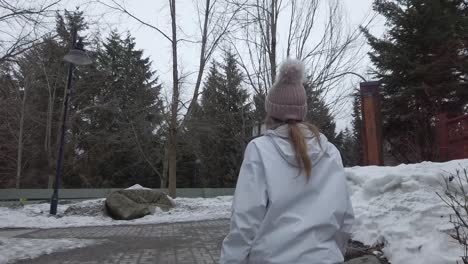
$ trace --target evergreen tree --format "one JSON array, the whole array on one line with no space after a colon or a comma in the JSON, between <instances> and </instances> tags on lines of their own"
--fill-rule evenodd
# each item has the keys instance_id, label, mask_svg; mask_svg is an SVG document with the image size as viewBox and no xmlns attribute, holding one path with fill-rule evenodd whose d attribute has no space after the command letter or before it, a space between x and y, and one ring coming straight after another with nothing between
<instances>
[{"instance_id":1,"label":"evergreen tree","mask_svg":"<svg viewBox=\"0 0 468 264\"><path fill-rule=\"evenodd\" d=\"M98 53L97 65L99 73L92 77L97 78L98 87L87 86L82 89L86 94L76 107L76 112L80 113L80 122L76 130L76 144L75 149L82 153L76 159L86 162L86 166L82 166L81 174L93 176L94 185L113 186L122 187L137 183L156 187L158 168L161 162L162 148L157 134L163 120L162 113L162 102L159 97L161 87L151 68L150 58L144 58L142 50L136 50L134 40L129 34L123 39L117 32L113 32L104 44L104 49Z\"/></svg>"},{"instance_id":2,"label":"evergreen tree","mask_svg":"<svg viewBox=\"0 0 468 264\"><path fill-rule=\"evenodd\" d=\"M307 97L308 109L307 117L310 122L319 128L321 132L326 136L328 140L336 145L340 145L337 141L336 124L332 115L329 108L318 90L314 89L313 85L311 81L307 81L304 85L306 92ZM341 140L338 137L338 141Z\"/></svg>"},{"instance_id":3,"label":"evergreen tree","mask_svg":"<svg viewBox=\"0 0 468 264\"><path fill-rule=\"evenodd\" d=\"M349 167L358 165L355 148L356 148L356 144L353 133L347 128L344 131L340 132L339 136L337 136L341 139L337 141L340 143L337 147L339 148L344 166Z\"/></svg>"},{"instance_id":4,"label":"evergreen tree","mask_svg":"<svg viewBox=\"0 0 468 264\"><path fill-rule=\"evenodd\" d=\"M262 91L259 93L257 93L253 95L253 101L254 109L252 113L252 129L256 131L259 134L255 134L251 136L259 136L259 135L262 131L262 125L264 122L266 118L265 102L266 94Z\"/></svg>"},{"instance_id":5,"label":"evergreen tree","mask_svg":"<svg viewBox=\"0 0 468 264\"><path fill-rule=\"evenodd\" d=\"M363 30L372 49L370 57L376 68L375 73L376 77L381 80L383 100L382 105L384 136L401 156L405 157L404 162L416 162L424 160L434 160L437 155L435 143L434 122L438 113L443 112L451 112L460 113L466 110L468 95L468 84L465 79L468 74L467 44L468 40L468 10L466 1L460 0L405 0L383 1L374 1L374 9L386 18L389 29L382 40L371 35L367 30Z\"/></svg>"},{"instance_id":6,"label":"evergreen tree","mask_svg":"<svg viewBox=\"0 0 468 264\"><path fill-rule=\"evenodd\" d=\"M0 148L0 186L7 188L11 188L15 186L15 177L17 166L18 141L17 143L18 133L18 106L21 106L21 95L16 87L19 86L16 80L11 76L11 69L9 65L4 64L0 69Z\"/></svg>"},{"instance_id":7,"label":"evergreen tree","mask_svg":"<svg viewBox=\"0 0 468 264\"><path fill-rule=\"evenodd\" d=\"M216 99L217 94L216 90L223 85L223 77L219 70L219 65L213 62L210 67L204 84L203 91L200 102L196 107L187 123L187 130L181 134L178 148L181 155L178 155L177 168L178 173L177 182L177 186L184 188L192 187L206 187L215 185L214 172L210 173L209 169L213 169L215 166L220 165L214 151L212 156L210 152L213 146L217 146L220 144L218 128L218 120L217 116L220 112L217 106ZM201 164L202 172L196 171L195 164L195 160L200 160ZM197 173L198 178L194 180L195 173ZM212 164L216 161L216 165ZM192 184L196 182L196 186ZM212 100L212 103L207 101ZM213 116L213 113L218 114Z\"/></svg>"},{"instance_id":8,"label":"evergreen tree","mask_svg":"<svg viewBox=\"0 0 468 264\"><path fill-rule=\"evenodd\" d=\"M360 95L358 91L353 94L353 108L351 126L352 124L352 140L353 144L352 151L352 155L353 165L362 165L363 150L362 133L362 120Z\"/></svg>"},{"instance_id":9,"label":"evergreen tree","mask_svg":"<svg viewBox=\"0 0 468 264\"><path fill-rule=\"evenodd\" d=\"M45 37L42 43L34 46L26 52L16 58L16 66L7 68L3 67L4 77L10 80L3 88L7 91L11 92L9 102L15 104L14 112L9 113L11 118L6 122L11 125L14 141L5 138L16 151L15 162L21 160L20 187L43 187L50 187L55 173L59 127L63 105L63 98L67 75L67 68L62 58L70 48L70 34L66 35L64 31L75 28L78 32L87 28L83 18L83 13L65 11L63 15L57 14L56 26L55 30L58 37ZM69 170L70 166L65 166L65 176ZM69 163L67 154L65 164ZM78 76L79 68L74 72ZM18 151L21 147L22 150L20 156Z\"/></svg>"},{"instance_id":10,"label":"evergreen tree","mask_svg":"<svg viewBox=\"0 0 468 264\"><path fill-rule=\"evenodd\" d=\"M161 142L163 126L163 106L159 96L161 88L153 71L149 59L144 57L142 51L135 49L135 42L130 35L124 38L113 32L101 50L92 50L87 46L88 54L96 60L92 65L74 68L72 79L71 97L66 136L64 171L63 178L65 187L78 187L82 186L97 187L123 187L137 182L144 185L157 187L157 179L161 166ZM62 15L57 15L55 32L51 32L51 37L45 38L43 42L17 57L15 66L1 65L0 74L0 113L1 117L0 134L0 158L8 158L8 162L2 162L1 176L0 181L7 186L14 186L18 156L22 157L21 187L49 188L55 174L56 159L67 74L67 64L63 62L63 57L69 50L73 28L80 34L87 28L83 12L66 12ZM23 126L23 144L17 139ZM18 155L20 145L24 146L22 155Z\"/></svg>"},{"instance_id":11,"label":"evergreen tree","mask_svg":"<svg viewBox=\"0 0 468 264\"><path fill-rule=\"evenodd\" d=\"M242 86L242 75L234 54L227 52L222 63L212 63L209 73L204 86L203 94L201 100L201 110L203 115L202 124L206 124L205 129L209 128L209 130L200 140L200 147L201 173L205 179L205 183L213 187L233 187L236 183L244 149L250 134L249 128L250 118L250 104L247 102L249 97L247 92Z\"/></svg>"}]
</instances>

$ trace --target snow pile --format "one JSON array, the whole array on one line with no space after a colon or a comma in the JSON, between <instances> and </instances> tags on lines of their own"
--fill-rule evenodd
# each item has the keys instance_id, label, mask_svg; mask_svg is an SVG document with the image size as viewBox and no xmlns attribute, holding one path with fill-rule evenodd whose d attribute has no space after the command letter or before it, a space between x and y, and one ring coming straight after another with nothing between
<instances>
[{"instance_id":1,"label":"snow pile","mask_svg":"<svg viewBox=\"0 0 468 264\"><path fill-rule=\"evenodd\" d=\"M72 239L32 239L10 238L0 238L0 264L12 263L14 261L33 258L46 254L50 254L54 252L67 250L77 248L85 247L90 245L96 243L94 240Z\"/></svg>"},{"instance_id":2,"label":"snow pile","mask_svg":"<svg viewBox=\"0 0 468 264\"><path fill-rule=\"evenodd\" d=\"M13 209L4 207L0 207L0 228L52 228L82 226L118 225L139 224L150 224L176 222L193 221L228 218L230 217L230 210L232 202L232 196L224 196L226 197L206 198L178 198L174 200L176 207L166 212L159 209L153 214L142 218L128 221L121 221L115 220L105 215L104 211L99 212L95 207L96 205L103 204L105 199L90 200L73 204L61 205L58 206L58 217L49 215L50 206L48 203L24 205L24 207L19 209ZM81 211L86 212L79 216L74 212ZM70 208L74 209L66 212Z\"/></svg>"},{"instance_id":3,"label":"snow pile","mask_svg":"<svg viewBox=\"0 0 468 264\"><path fill-rule=\"evenodd\" d=\"M401 264L436 264L455 263L463 253L460 247L447 234L453 228L449 221L450 211L436 194L436 192L443 193L444 176L454 173L457 169L468 168L468 160L458 160L445 163L436 163L426 162L418 164L404 165L393 167L356 167L347 169L347 178L352 194L352 200L356 218L353 233L353 239L369 244L380 242L386 242L384 253L392 263Z\"/></svg>"},{"instance_id":4,"label":"snow pile","mask_svg":"<svg viewBox=\"0 0 468 264\"><path fill-rule=\"evenodd\" d=\"M136 184L128 188L125 189L127 190L151 190L150 188L144 187L138 184Z\"/></svg>"}]
</instances>

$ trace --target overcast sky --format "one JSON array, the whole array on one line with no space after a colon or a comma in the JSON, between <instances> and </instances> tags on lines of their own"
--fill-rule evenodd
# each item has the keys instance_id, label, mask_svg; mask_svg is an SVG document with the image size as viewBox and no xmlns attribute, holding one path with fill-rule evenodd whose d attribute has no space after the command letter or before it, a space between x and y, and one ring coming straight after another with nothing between
<instances>
[{"instance_id":1,"label":"overcast sky","mask_svg":"<svg viewBox=\"0 0 468 264\"><path fill-rule=\"evenodd\" d=\"M98 21L98 27L101 33L101 37L105 37L111 29L124 33L128 30L136 40L137 48L142 49L145 55L150 57L153 62L153 67L160 76L160 80L168 90L171 86L171 49L169 41L154 30L145 26L124 14L113 11L101 5L94 3L80 6L88 16L89 20ZM170 36L170 19L168 1L146 0L118 0L120 4L124 2L126 8L139 18L160 28ZM197 18L194 0L177 0L178 24L180 28L179 35L185 38L196 40L199 35ZM350 29L356 28L368 18L374 14L372 10L372 0L340 0L343 6L346 20ZM193 44L186 43L179 46L179 61L182 73L189 74L197 69L199 49ZM365 52L369 49L363 40L360 45L365 45L361 55L359 53L359 66L355 71L367 77L367 70L371 66ZM337 121L338 129L342 129L349 125L351 111L341 111L337 115ZM371 24L371 32L377 35L381 35L384 29L383 24L383 18L377 17ZM190 88L196 77L191 75L183 90L183 96L188 98L191 92ZM346 82L349 90L358 85L359 79L350 76ZM63 5L72 10L77 4L77 1L66 0ZM284 58L284 54L279 54L278 62ZM112 0L100 0L110 4ZM286 37L279 34L279 38ZM280 15L280 24L282 19Z\"/></svg>"}]
</instances>

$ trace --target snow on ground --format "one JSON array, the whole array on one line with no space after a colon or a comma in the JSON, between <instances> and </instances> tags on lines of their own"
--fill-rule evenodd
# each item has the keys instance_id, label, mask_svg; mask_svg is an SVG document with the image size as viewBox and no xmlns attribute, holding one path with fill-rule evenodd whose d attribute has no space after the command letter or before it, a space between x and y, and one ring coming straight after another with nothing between
<instances>
[{"instance_id":1,"label":"snow on ground","mask_svg":"<svg viewBox=\"0 0 468 264\"><path fill-rule=\"evenodd\" d=\"M71 239L33 239L11 238L0 238L0 264L4 264L23 259L28 259L37 257L41 255L48 254L59 251L69 250L69 249L85 247L95 243L93 240Z\"/></svg>"},{"instance_id":2,"label":"snow on ground","mask_svg":"<svg viewBox=\"0 0 468 264\"><path fill-rule=\"evenodd\" d=\"M59 205L57 217L49 215L50 204L46 203L24 205L24 207L19 209L13 209L4 207L0 207L0 228L51 228L64 227L85 226L108 225L150 224L161 223L205 220L226 218L230 218L230 211L232 200L231 196L208 198L179 198L175 199L176 207L166 212L158 210L153 214L142 218L128 221L122 221L114 220L106 216L102 213L97 215L64 215L65 211L72 205ZM87 207L95 207L100 204L104 207L104 199L99 199L85 201L73 204L74 206Z\"/></svg>"},{"instance_id":3,"label":"snow on ground","mask_svg":"<svg viewBox=\"0 0 468 264\"><path fill-rule=\"evenodd\" d=\"M382 241L386 242L384 251L386 255L393 264L453 264L463 252L460 248L447 234L452 228L448 218L451 213L435 193L443 191L443 178L458 169L468 168L468 160L459 160L445 163L436 163L426 162L418 164L404 165L393 167L356 167L346 169L351 195L356 217L353 233L354 239L371 245ZM24 227L39 228L128 224L143 224L203 220L229 218L232 198L228 196L204 199L175 198L176 207L168 212L158 211L154 214L143 218L130 221L114 221L102 213L83 215L64 214L69 205L59 205L59 211L60 218L48 216L49 204L26 205L20 209L0 208L0 227ZM99 208L103 203L103 199L80 202L74 205L83 208ZM132 188L141 188L140 185ZM88 210L93 213L97 210Z\"/></svg>"},{"instance_id":4,"label":"snow on ground","mask_svg":"<svg viewBox=\"0 0 468 264\"><path fill-rule=\"evenodd\" d=\"M353 235L354 239L368 244L372 244L380 241L386 241L384 252L391 262L395 264L454 264L463 253L461 249L447 234L452 228L449 219L450 212L435 192L443 193L443 178L459 169L468 168L468 160L458 160L445 163L436 163L426 162L418 164L404 165L393 167L358 167L347 169L347 176L352 195L352 200L356 218Z\"/></svg>"}]
</instances>

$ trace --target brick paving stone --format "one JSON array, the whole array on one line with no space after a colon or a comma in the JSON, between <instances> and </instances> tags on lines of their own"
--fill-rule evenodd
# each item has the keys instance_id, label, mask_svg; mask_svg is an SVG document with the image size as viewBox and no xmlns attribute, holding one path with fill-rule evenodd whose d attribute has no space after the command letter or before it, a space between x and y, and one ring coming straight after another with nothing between
<instances>
[{"instance_id":1,"label":"brick paving stone","mask_svg":"<svg viewBox=\"0 0 468 264\"><path fill-rule=\"evenodd\" d=\"M228 232L228 220L215 220L211 221L150 225L117 226L87 227L47 229L33 231L25 234L21 233L15 237L28 238L51 239L68 238L93 239L99 243L87 247L44 255L34 259L22 260L15 263L18 264L127 264L214 264L218 262L222 240Z\"/></svg>"}]
</instances>

